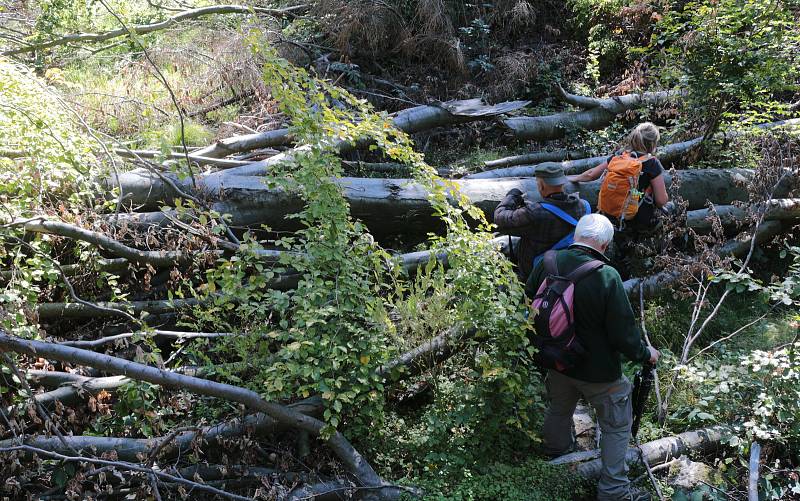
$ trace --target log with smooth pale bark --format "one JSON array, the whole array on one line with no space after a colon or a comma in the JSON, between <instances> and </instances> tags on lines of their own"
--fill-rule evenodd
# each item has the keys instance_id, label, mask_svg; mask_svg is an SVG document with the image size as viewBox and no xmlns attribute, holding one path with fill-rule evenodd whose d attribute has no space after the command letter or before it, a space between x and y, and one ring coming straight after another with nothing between
<instances>
[{"instance_id":1,"label":"log with smooth pale bark","mask_svg":"<svg viewBox=\"0 0 800 501\"><path fill-rule=\"evenodd\" d=\"M0 332L0 349L13 352L78 364L103 370L116 375L126 376L134 379L242 404L247 408L264 413L276 421L292 428L305 431L319 437L325 427L323 422L313 417L301 413L289 407L265 400L255 392L244 388L170 372L149 366L107 355L51 343L23 339ZM348 472L363 486L373 489L378 499L398 499L403 491L385 482L361 455L340 432L334 431L324 442L340 460Z\"/></svg>"},{"instance_id":2,"label":"log with smooth pale bark","mask_svg":"<svg viewBox=\"0 0 800 501\"><path fill-rule=\"evenodd\" d=\"M486 179L506 177L526 177L535 176L534 172L538 164L551 163L556 163L564 169L566 174L579 174L605 161L609 155L584 158L569 159L558 162L559 159L549 159L535 160L539 154L535 154L513 156L485 162L486 167L497 167L492 170L488 170L464 176L467 179ZM697 137L692 139L659 147L656 156L664 163L672 162L702 144L703 137ZM756 125L753 129L766 130L782 127L793 128L800 126L800 119L790 119ZM741 135L742 131L735 130L715 135L715 139L729 140Z\"/></svg>"},{"instance_id":3,"label":"log with smooth pale bark","mask_svg":"<svg viewBox=\"0 0 800 501\"><path fill-rule=\"evenodd\" d=\"M516 155L482 162L485 169L492 169L483 172L493 172L496 170L503 170L503 168L521 165L532 165L545 162L555 162L566 161L572 159L582 159L586 157L585 152L574 150L558 150L554 151L545 151ZM469 178L504 177L519 177L515 175L501 176L497 175L487 176L476 176L482 173L473 174L464 177Z\"/></svg>"},{"instance_id":4,"label":"log with smooth pale bark","mask_svg":"<svg viewBox=\"0 0 800 501\"><path fill-rule=\"evenodd\" d=\"M200 305L203 301L193 298L185 299L159 300L121 302L95 302L95 304L107 310L115 310L126 311L138 315L142 314L155 315L174 312L184 308ZM86 318L92 318L100 316L110 316L110 314L87 305L78 303L41 303L35 308L39 319L48 321L69 318L75 319Z\"/></svg>"},{"instance_id":5,"label":"log with smooth pale bark","mask_svg":"<svg viewBox=\"0 0 800 501\"><path fill-rule=\"evenodd\" d=\"M399 129L410 134L443 126L489 119L517 110L528 105L531 101L514 101L488 105L477 99L469 99L419 106L400 111L392 118L393 124ZM192 155L208 158L219 158L236 153L269 147L290 145L295 141L287 128L264 132L237 136L221 140L207 147L194 151ZM352 146L344 142L339 144L341 150L347 150Z\"/></svg>"},{"instance_id":6,"label":"log with smooth pale bark","mask_svg":"<svg viewBox=\"0 0 800 501\"><path fill-rule=\"evenodd\" d=\"M441 228L441 222L433 216L426 189L411 179L400 179L339 178L338 182L350 205L352 215L366 223L372 233L379 236L403 234L421 234ZM298 194L281 189L267 187L264 178L252 176L236 176L221 174L200 178L197 183L214 199L221 200L211 205L217 212L230 214L232 226L256 226L264 224L275 230L292 230L298 228L298 221L285 217L302 209L304 203ZM716 204L728 204L749 199L744 186L755 172L744 169L705 169L681 171L677 173L680 184L678 194L687 202L690 210L704 208L708 202ZM486 179L453 181L465 195L491 219L496 206L512 188L521 189L532 202L540 200L535 179ZM161 181L146 172L134 171L120 176L124 192L138 204L155 206L159 197L171 201L173 195ZM571 183L565 187L568 192L580 191L581 196L596 206L600 180L578 185ZM124 219L135 224L164 224L168 218L162 212L127 215ZM778 189L777 197L787 196L789 182ZM668 189L672 182L671 175L664 174Z\"/></svg>"},{"instance_id":7,"label":"log with smooth pale bark","mask_svg":"<svg viewBox=\"0 0 800 501\"><path fill-rule=\"evenodd\" d=\"M594 107L578 112L565 112L547 116L530 117L526 116L509 118L502 121L505 125L517 139L541 141L563 138L570 129L598 130L605 127L612 122L617 115L629 110L665 101L676 94L668 91L637 94L632 94L599 100Z\"/></svg>"},{"instance_id":8,"label":"log with smooth pale bark","mask_svg":"<svg viewBox=\"0 0 800 501\"><path fill-rule=\"evenodd\" d=\"M718 219L723 226L748 224L748 210L743 207L728 205L716 206L712 209L703 209L687 212L687 226L699 232L710 230L715 219L713 213ZM765 210L764 221L791 221L800 219L800 199L792 198L790 199L772 199L761 210Z\"/></svg>"},{"instance_id":9,"label":"log with smooth pale bark","mask_svg":"<svg viewBox=\"0 0 800 501\"><path fill-rule=\"evenodd\" d=\"M674 436L666 437L650 442L641 445L641 453L651 465L659 464L676 457L689 453L703 454L719 448L724 437L731 433L731 429L725 426L716 426L714 427L686 432ZM593 450L586 453L576 453L552 460L551 464L568 465L574 465L577 473L585 478L592 479L600 477L602 467L602 463ZM639 448L630 448L626 455L626 462L630 465L635 465L641 461ZM588 461L584 461L588 458L594 458Z\"/></svg>"}]
</instances>

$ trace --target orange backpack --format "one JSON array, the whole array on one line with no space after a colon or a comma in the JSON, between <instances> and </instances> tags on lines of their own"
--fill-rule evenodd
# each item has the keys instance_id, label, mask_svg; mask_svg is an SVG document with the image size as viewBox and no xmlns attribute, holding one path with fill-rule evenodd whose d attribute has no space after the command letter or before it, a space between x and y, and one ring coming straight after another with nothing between
<instances>
[{"instance_id":1,"label":"orange backpack","mask_svg":"<svg viewBox=\"0 0 800 501\"><path fill-rule=\"evenodd\" d=\"M607 215L615 217L621 222L635 217L646 194L638 190L639 179L642 172L643 162L647 158L638 158L625 151L620 155L616 155L609 161L606 172L601 183L598 201L598 210Z\"/></svg>"}]
</instances>

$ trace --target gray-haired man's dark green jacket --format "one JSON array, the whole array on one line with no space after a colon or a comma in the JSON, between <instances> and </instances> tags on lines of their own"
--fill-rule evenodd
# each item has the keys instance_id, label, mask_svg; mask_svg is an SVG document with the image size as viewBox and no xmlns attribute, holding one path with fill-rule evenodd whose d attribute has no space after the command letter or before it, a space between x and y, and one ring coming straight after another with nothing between
<instances>
[{"instance_id":1,"label":"gray-haired man's dark green jacket","mask_svg":"<svg viewBox=\"0 0 800 501\"><path fill-rule=\"evenodd\" d=\"M603 383L617 381L622 376L620 353L635 362L644 362L650 358L649 351L641 338L634 315L619 274L609 263L598 270L576 284L573 300L576 334L587 353L584 361L573 369L563 372L567 376L586 382ZM557 253L557 262L560 275L565 275L584 263L596 259L608 263L604 255L586 246L575 244ZM525 290L528 297L532 299L545 277L543 262L539 262L530 275Z\"/></svg>"}]
</instances>

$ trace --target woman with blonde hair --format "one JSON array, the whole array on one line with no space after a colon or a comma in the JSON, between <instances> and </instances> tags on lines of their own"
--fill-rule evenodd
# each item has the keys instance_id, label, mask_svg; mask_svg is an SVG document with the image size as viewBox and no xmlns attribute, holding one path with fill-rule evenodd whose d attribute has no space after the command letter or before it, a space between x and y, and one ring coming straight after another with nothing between
<instances>
[{"instance_id":1,"label":"woman with blonde hair","mask_svg":"<svg viewBox=\"0 0 800 501\"><path fill-rule=\"evenodd\" d=\"M609 218L617 230L615 241L617 261L621 260L640 233L652 232L659 226L658 213L665 210L669 200L663 175L664 168L655 155L660 137L658 129L652 122L644 122L634 128L623 143L623 148L607 158L604 162L580 174L567 177L571 182L589 182L604 176L598 198L598 211ZM623 269L618 270L624 275Z\"/></svg>"}]
</instances>

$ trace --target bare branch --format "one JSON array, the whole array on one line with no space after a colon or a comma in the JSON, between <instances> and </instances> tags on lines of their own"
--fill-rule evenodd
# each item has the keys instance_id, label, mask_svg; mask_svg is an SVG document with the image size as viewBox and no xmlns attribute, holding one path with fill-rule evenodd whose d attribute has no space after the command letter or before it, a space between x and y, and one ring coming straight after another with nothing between
<instances>
[{"instance_id":1,"label":"bare branch","mask_svg":"<svg viewBox=\"0 0 800 501\"><path fill-rule=\"evenodd\" d=\"M177 388L195 393L240 403L251 409L263 412L277 421L292 427L304 430L318 437L326 426L323 422L295 411L288 407L264 400L255 392L239 387L174 373L126 360L85 350L48 343L17 338L0 332L0 349L74 363L105 370L113 374L122 375L171 388ZM362 486L379 488L380 498L395 499L399 497L401 490L384 482L360 454L340 432L334 431L325 442Z\"/></svg>"},{"instance_id":2,"label":"bare branch","mask_svg":"<svg viewBox=\"0 0 800 501\"><path fill-rule=\"evenodd\" d=\"M149 24L137 25L101 33L77 33L40 43L36 43L3 52L2 56L7 56L36 51L73 43L100 42L134 33L139 36L168 28L180 22L217 14L263 14L278 17L283 17L306 8L306 6L295 6L282 9L274 9L236 5L218 5L184 11L163 21Z\"/></svg>"},{"instance_id":3,"label":"bare branch","mask_svg":"<svg viewBox=\"0 0 800 501\"><path fill-rule=\"evenodd\" d=\"M157 477L163 480L184 485L230 499L241 501L252 501L252 498L241 496L204 484L192 481L187 479L135 464L121 461L112 461L89 457L76 455L65 455L41 449L28 445L17 445L9 447L0 447L0 452L7 452L23 451L31 453L47 458L56 459L67 462L82 462L114 467L125 470L143 473Z\"/></svg>"}]
</instances>

